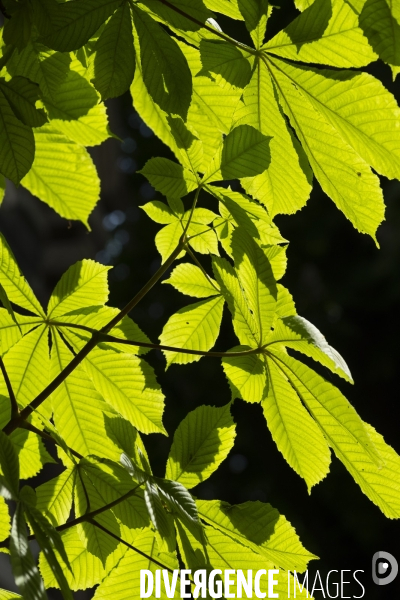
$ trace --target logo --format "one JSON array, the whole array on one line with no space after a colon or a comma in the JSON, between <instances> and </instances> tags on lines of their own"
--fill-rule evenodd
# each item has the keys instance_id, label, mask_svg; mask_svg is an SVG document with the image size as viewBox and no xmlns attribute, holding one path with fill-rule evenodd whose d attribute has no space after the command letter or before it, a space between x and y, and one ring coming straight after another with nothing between
<instances>
[{"instance_id":1,"label":"logo","mask_svg":"<svg viewBox=\"0 0 400 600\"><path fill-rule=\"evenodd\" d=\"M398 565L397 561L394 556L387 552L380 551L374 554L372 562L372 576L373 580L376 585L385 585L389 584L394 581L398 573Z\"/></svg>"}]
</instances>

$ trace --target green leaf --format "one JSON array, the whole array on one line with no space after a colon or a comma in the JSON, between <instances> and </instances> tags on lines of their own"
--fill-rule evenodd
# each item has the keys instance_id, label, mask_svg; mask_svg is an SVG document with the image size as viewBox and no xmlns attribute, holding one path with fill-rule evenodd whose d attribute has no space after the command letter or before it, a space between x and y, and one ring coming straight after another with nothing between
<instances>
[{"instance_id":1,"label":"green leaf","mask_svg":"<svg viewBox=\"0 0 400 600\"><path fill-rule=\"evenodd\" d=\"M70 588L74 591L90 588L102 581L111 569L119 562L126 552L126 548L120 544L116 550L108 556L104 567L99 557L87 551L86 546L78 534L77 525L61 533L61 538L69 559L72 570L72 574L67 570L65 570L65 575ZM39 559L40 570L44 580L46 588L54 587L58 587L57 582L42 552Z\"/></svg>"},{"instance_id":2,"label":"green leaf","mask_svg":"<svg viewBox=\"0 0 400 600\"><path fill-rule=\"evenodd\" d=\"M22 600L22 596L19 595L13 592L6 590L0 588L0 600Z\"/></svg>"},{"instance_id":3,"label":"green leaf","mask_svg":"<svg viewBox=\"0 0 400 600\"><path fill-rule=\"evenodd\" d=\"M6 293L10 301L26 309L31 313L37 314L44 316L43 310L26 280L23 276L17 264L14 256L4 236L0 232L0 282Z\"/></svg>"},{"instance_id":4,"label":"green leaf","mask_svg":"<svg viewBox=\"0 0 400 600\"><path fill-rule=\"evenodd\" d=\"M177 224L177 218L172 211L168 205L163 202L155 200L149 202L144 205L140 206L153 221L160 224Z\"/></svg>"},{"instance_id":5,"label":"green leaf","mask_svg":"<svg viewBox=\"0 0 400 600\"><path fill-rule=\"evenodd\" d=\"M283 30L266 43L263 48L267 51L282 57L303 62L307 62L348 68L364 66L377 59L377 56L370 46L359 25L358 16L345 0L317 0Z\"/></svg>"},{"instance_id":6,"label":"green leaf","mask_svg":"<svg viewBox=\"0 0 400 600\"><path fill-rule=\"evenodd\" d=\"M28 479L37 475L46 463L53 463L55 462L46 450L42 440L35 433L19 428L11 434L10 438L13 443L18 455L20 466L20 479ZM39 423L34 418L34 423L37 427Z\"/></svg>"},{"instance_id":7,"label":"green leaf","mask_svg":"<svg viewBox=\"0 0 400 600\"><path fill-rule=\"evenodd\" d=\"M202 520L244 546L252 550L259 555L264 557L275 565L287 570L305 571L310 560L318 558L303 547L295 530L285 517L269 504L258 502L247 502L233 507L226 502L197 500L199 514Z\"/></svg>"},{"instance_id":8,"label":"green leaf","mask_svg":"<svg viewBox=\"0 0 400 600\"><path fill-rule=\"evenodd\" d=\"M68 561L59 533L51 525L43 515L35 508L26 503L24 507L27 520L31 527L38 543L60 587L64 600L73 600L72 594L65 577L63 569L65 566L60 564L55 554L54 547L62 557L64 562L69 566Z\"/></svg>"},{"instance_id":9,"label":"green leaf","mask_svg":"<svg viewBox=\"0 0 400 600\"><path fill-rule=\"evenodd\" d=\"M67 76L71 59L69 55L65 53L55 52L35 42L29 42L23 49L14 52L12 56L7 63L7 68L11 75L16 76L22 76L31 80L39 84L40 89L44 97L50 99L57 97L58 93L59 85L62 84Z\"/></svg>"},{"instance_id":10,"label":"green leaf","mask_svg":"<svg viewBox=\"0 0 400 600\"><path fill-rule=\"evenodd\" d=\"M168 5L163 4L157 0L141 0L141 4L150 9L152 15L156 16L164 22L170 25L174 28L184 32L189 31L196 31L201 29L201 23L206 23L209 18L213 16L211 12L207 9L202 0L171 0ZM185 14L191 16L193 20L186 17ZM175 7L176 11L171 7Z\"/></svg>"},{"instance_id":11,"label":"green leaf","mask_svg":"<svg viewBox=\"0 0 400 600\"><path fill-rule=\"evenodd\" d=\"M357 453L362 451L377 468L382 467L382 459L369 435L364 423L345 397L337 389L308 367L286 354L275 351L270 356L283 372L307 408L322 430L330 446L351 463L357 459Z\"/></svg>"},{"instance_id":12,"label":"green leaf","mask_svg":"<svg viewBox=\"0 0 400 600\"><path fill-rule=\"evenodd\" d=\"M315 174L319 181L323 190L331 197L340 209L359 231L370 234L375 240L376 230L384 216L384 204L378 177L372 173L368 165L355 149L350 146L338 128L334 127L325 115L325 111L321 107L317 109L313 100L297 80L303 73L302 69L274 59L270 59L271 71L278 87L281 101L302 144Z\"/></svg>"},{"instance_id":13,"label":"green leaf","mask_svg":"<svg viewBox=\"0 0 400 600\"><path fill-rule=\"evenodd\" d=\"M26 335L16 344L11 348L4 358L4 363L6 368L16 397L20 406L27 406L35 397L39 393L46 387L49 381L49 357L48 334L46 325L41 325ZM0 390L5 392L5 383L0 380Z\"/></svg>"},{"instance_id":14,"label":"green leaf","mask_svg":"<svg viewBox=\"0 0 400 600\"><path fill-rule=\"evenodd\" d=\"M152 481L145 481L144 498L149 516L157 534L157 540L160 550L164 552L173 552L176 546L175 533L173 519L171 515L165 509L159 493L158 486Z\"/></svg>"},{"instance_id":15,"label":"green leaf","mask_svg":"<svg viewBox=\"0 0 400 600\"><path fill-rule=\"evenodd\" d=\"M198 515L196 503L191 495L185 487L179 482L158 478L154 478L159 490L159 494L174 517L179 519L199 540L203 540L203 532L201 523Z\"/></svg>"},{"instance_id":16,"label":"green leaf","mask_svg":"<svg viewBox=\"0 0 400 600\"><path fill-rule=\"evenodd\" d=\"M208 351L214 346L219 333L223 310L224 300L221 296L200 301L182 308L169 318L160 336L160 344L190 350L200 350L204 352ZM199 360L202 356L171 351L164 351L168 366L172 364L185 364Z\"/></svg>"},{"instance_id":17,"label":"green leaf","mask_svg":"<svg viewBox=\"0 0 400 600\"><path fill-rule=\"evenodd\" d=\"M92 260L84 259L69 267L55 287L48 304L48 316L54 319L58 317L79 309L81 310L85 307L103 305L107 302L109 292L107 278L107 274L111 267L105 266Z\"/></svg>"},{"instance_id":18,"label":"green leaf","mask_svg":"<svg viewBox=\"0 0 400 600\"><path fill-rule=\"evenodd\" d=\"M169 278L165 280L161 283L168 283L184 294L198 298L205 298L211 296L219 295L220 293L217 282L210 277L205 275L201 269L197 266L189 263L183 263L175 267Z\"/></svg>"},{"instance_id":19,"label":"green leaf","mask_svg":"<svg viewBox=\"0 0 400 600\"><path fill-rule=\"evenodd\" d=\"M4 498L0 496L0 542L1 542L8 538L10 533L11 520L8 508ZM1 594L2 590L0 590L0 599L2 599Z\"/></svg>"},{"instance_id":20,"label":"green leaf","mask_svg":"<svg viewBox=\"0 0 400 600\"><path fill-rule=\"evenodd\" d=\"M6 98L16 117L24 124L28 126L35 127L41 126L47 121L47 117L42 109L36 109L35 104L39 97L39 90L38 85L23 77L17 76L8 81L0 79L0 89Z\"/></svg>"},{"instance_id":21,"label":"green leaf","mask_svg":"<svg viewBox=\"0 0 400 600\"><path fill-rule=\"evenodd\" d=\"M100 185L95 166L87 151L50 126L44 126L35 132L36 153L33 167L22 183L29 191L51 206L57 213L66 218L80 220L88 227L88 218L99 198Z\"/></svg>"},{"instance_id":22,"label":"green leaf","mask_svg":"<svg viewBox=\"0 0 400 600\"><path fill-rule=\"evenodd\" d=\"M267 169L270 162L270 152L269 148L270 138L266 136L250 125L239 125L227 135L221 147L209 165L204 175L203 182L227 179L227 180L258 175Z\"/></svg>"},{"instance_id":23,"label":"green leaf","mask_svg":"<svg viewBox=\"0 0 400 600\"><path fill-rule=\"evenodd\" d=\"M351 457L337 449L335 451L338 457L343 463L358 484L371 501L379 507L386 517L393 519L400 517L400 509L399 496L398 492L400 483L400 458L393 448L386 444L383 437L370 425L365 424L368 434L383 460L383 466L377 467L370 459L368 455L359 448L355 449Z\"/></svg>"},{"instance_id":24,"label":"green leaf","mask_svg":"<svg viewBox=\"0 0 400 600\"><path fill-rule=\"evenodd\" d=\"M270 330L274 318L277 295L276 283L273 274L270 263L263 251L246 232L239 228L232 234L232 246L236 272L245 298L249 308L255 319L258 331L260 344L265 340Z\"/></svg>"},{"instance_id":25,"label":"green leaf","mask_svg":"<svg viewBox=\"0 0 400 600\"><path fill-rule=\"evenodd\" d=\"M211 406L200 406L186 416L181 422L175 432L166 467L166 477L171 480L178 481L183 485L190 489L208 478L226 458L233 446L235 438L235 426L230 411L230 404L219 408Z\"/></svg>"},{"instance_id":26,"label":"green leaf","mask_svg":"<svg viewBox=\"0 0 400 600\"><path fill-rule=\"evenodd\" d=\"M142 11L135 9L133 11L133 19L140 46L140 56L143 80L150 95L160 108L170 114L180 115L185 121L192 96L192 87L190 71L185 58L176 42L154 21Z\"/></svg>"},{"instance_id":27,"label":"green leaf","mask_svg":"<svg viewBox=\"0 0 400 600\"><path fill-rule=\"evenodd\" d=\"M52 395L53 418L55 426L67 444L76 451L85 456L92 454L118 460L118 451L108 436L105 428L104 415L113 411L96 390L82 366L78 366L58 388ZM73 355L61 339L58 333L52 336L51 379L55 378L73 359Z\"/></svg>"},{"instance_id":28,"label":"green leaf","mask_svg":"<svg viewBox=\"0 0 400 600\"><path fill-rule=\"evenodd\" d=\"M242 89L246 86L250 79L251 75L251 66L248 59L251 55L243 51L236 46L224 40L212 40L202 39L200 45L200 51L201 61L203 68L198 75L204 75L213 79L219 87L229 89L232 87Z\"/></svg>"},{"instance_id":29,"label":"green leaf","mask_svg":"<svg viewBox=\"0 0 400 600\"><path fill-rule=\"evenodd\" d=\"M134 544L142 554L140 554L130 549L127 550L123 557L95 591L94 600L129 600L140 597L140 571L144 569L150 570L154 573L156 569L160 569L160 566L151 561L152 558L170 569L178 569L179 565L175 554L166 553L158 551L156 539L153 532L149 529L145 529L139 535L135 537ZM160 597L163 600L167 599L164 586L162 584ZM177 590L173 597L177 599L181 596Z\"/></svg>"},{"instance_id":30,"label":"green leaf","mask_svg":"<svg viewBox=\"0 0 400 600\"><path fill-rule=\"evenodd\" d=\"M346 363L339 353L327 343L326 339L317 328L308 321L302 317L296 315L278 319L274 324L274 330L271 334L267 342L267 347L276 344L292 348L299 351L316 360L349 382L354 383L349 369Z\"/></svg>"},{"instance_id":31,"label":"green leaf","mask_svg":"<svg viewBox=\"0 0 400 600\"><path fill-rule=\"evenodd\" d=\"M76 474L76 469L72 467L64 470L61 474L54 478L47 481L36 488L37 501L36 508L52 523L54 527L64 524L69 518L72 506L73 496L73 491Z\"/></svg>"},{"instance_id":32,"label":"green leaf","mask_svg":"<svg viewBox=\"0 0 400 600\"><path fill-rule=\"evenodd\" d=\"M11 563L14 576L19 589L22 593L24 600L46 600L46 595L44 586L37 567L31 552L27 536L27 530L22 503L18 503L13 519L12 524L10 542Z\"/></svg>"},{"instance_id":33,"label":"green leaf","mask_svg":"<svg viewBox=\"0 0 400 600\"><path fill-rule=\"evenodd\" d=\"M241 287L235 271L228 261L222 258L213 257L213 268L215 277L221 289L222 294L227 303L232 316L232 322L235 333L242 345L248 345L252 347L258 347L258 329L254 315L250 312L248 304Z\"/></svg>"},{"instance_id":34,"label":"green leaf","mask_svg":"<svg viewBox=\"0 0 400 600\"><path fill-rule=\"evenodd\" d=\"M396 19L392 13L390 7L392 4L391 0L367 0L363 5L362 9L359 15L359 20L360 26L373 49L379 56L383 60L391 65L396 66L400 66L400 23Z\"/></svg>"},{"instance_id":35,"label":"green leaf","mask_svg":"<svg viewBox=\"0 0 400 600\"><path fill-rule=\"evenodd\" d=\"M120 414L129 421L140 431L144 433L166 433L162 423L162 416L164 408L164 397L151 368L146 362L131 354L117 353L111 350L104 351L96 347L90 353L83 363L85 369L97 390L108 403ZM67 340L78 350L84 344L70 331L65 333Z\"/></svg>"},{"instance_id":36,"label":"green leaf","mask_svg":"<svg viewBox=\"0 0 400 600\"><path fill-rule=\"evenodd\" d=\"M13 309L9 300L6 292L4 288L0 282L0 300L4 307L6 309L12 320L16 325L21 333L21 329L19 324L17 320Z\"/></svg>"},{"instance_id":37,"label":"green leaf","mask_svg":"<svg viewBox=\"0 0 400 600\"><path fill-rule=\"evenodd\" d=\"M258 59L252 78L243 95L243 102L238 106L234 116L235 124L248 124L259 129L261 133L271 138L270 145L271 161L266 171L255 177L242 180L242 184L247 192L264 204L272 217L280 213L290 214L302 208L306 203L310 193L312 176L307 172L308 163L301 148L296 142L289 130L276 98L276 92L269 73L262 62Z\"/></svg>"},{"instance_id":38,"label":"green leaf","mask_svg":"<svg viewBox=\"0 0 400 600\"><path fill-rule=\"evenodd\" d=\"M288 380L284 377L279 369L272 360L267 360L268 387L262 405L264 414L271 434L279 450L292 468L305 480L309 493L313 486L320 482L328 473L331 459L329 447L318 424L312 419Z\"/></svg>"},{"instance_id":39,"label":"green leaf","mask_svg":"<svg viewBox=\"0 0 400 600\"><path fill-rule=\"evenodd\" d=\"M0 172L5 176L13 181L17 185L30 169L33 162L35 151L35 144L33 134L31 128L22 123L15 115L6 98L0 89Z\"/></svg>"},{"instance_id":40,"label":"green leaf","mask_svg":"<svg viewBox=\"0 0 400 600\"><path fill-rule=\"evenodd\" d=\"M258 354L252 354L248 355L235 357L223 357L222 361L222 365L230 386L232 393L232 399L237 398L241 398L248 402L261 402L266 382L266 374L263 362ZM250 349L249 346L236 346L228 351L232 352L242 352Z\"/></svg>"},{"instance_id":41,"label":"green leaf","mask_svg":"<svg viewBox=\"0 0 400 600\"><path fill-rule=\"evenodd\" d=\"M105 105L99 101L99 95L93 87L79 71L80 63L75 59L71 63L67 76L61 81L50 97L45 97L44 102L52 127L77 144L84 146L94 146L100 144L110 137L107 114Z\"/></svg>"},{"instance_id":42,"label":"green leaf","mask_svg":"<svg viewBox=\"0 0 400 600\"><path fill-rule=\"evenodd\" d=\"M96 53L94 63L94 78L92 81L104 100L108 98L120 96L128 89L132 82L135 70L135 49L134 49L130 8L129 2L124 2L115 12L105 26L99 37L95 47Z\"/></svg>"},{"instance_id":43,"label":"green leaf","mask_svg":"<svg viewBox=\"0 0 400 600\"><path fill-rule=\"evenodd\" d=\"M50 48L63 52L67 52L78 49L85 44L121 3L121 0L73 0L69 3L59 4L54 0L45 0L41 9L41 14L36 14L37 22L41 36L40 41ZM36 0L35 5L35 12L38 13L40 6ZM44 20L43 13L47 16Z\"/></svg>"},{"instance_id":44,"label":"green leaf","mask_svg":"<svg viewBox=\"0 0 400 600\"><path fill-rule=\"evenodd\" d=\"M167 197L180 198L197 188L198 184L196 176L187 169L176 163L165 158L150 158L140 172L140 173L145 176L156 190Z\"/></svg>"},{"instance_id":45,"label":"green leaf","mask_svg":"<svg viewBox=\"0 0 400 600\"><path fill-rule=\"evenodd\" d=\"M19 495L19 463L17 454L11 440L1 430L0 435L0 467L1 471L0 476L0 493L7 499L17 499Z\"/></svg>"},{"instance_id":46,"label":"green leaf","mask_svg":"<svg viewBox=\"0 0 400 600\"><path fill-rule=\"evenodd\" d=\"M250 34L256 49L260 49L264 41L268 19L272 11L272 6L270 6L268 0L237 0L238 7L245 21L246 26Z\"/></svg>"},{"instance_id":47,"label":"green leaf","mask_svg":"<svg viewBox=\"0 0 400 600\"><path fill-rule=\"evenodd\" d=\"M200 171L204 172L208 166L209 158L215 155L222 142L222 133L228 134L231 128L232 120L235 109L239 102L243 89L230 86L221 87L209 77L199 75L202 65L199 50L182 42L178 42L188 62L193 78L193 95L187 118L187 124L202 142L203 148L203 156Z\"/></svg>"},{"instance_id":48,"label":"green leaf","mask_svg":"<svg viewBox=\"0 0 400 600\"><path fill-rule=\"evenodd\" d=\"M212 10L218 12L227 16L233 19L240 20L244 20L243 16L240 11L238 5L238 0L204 0L204 4Z\"/></svg>"}]
</instances>

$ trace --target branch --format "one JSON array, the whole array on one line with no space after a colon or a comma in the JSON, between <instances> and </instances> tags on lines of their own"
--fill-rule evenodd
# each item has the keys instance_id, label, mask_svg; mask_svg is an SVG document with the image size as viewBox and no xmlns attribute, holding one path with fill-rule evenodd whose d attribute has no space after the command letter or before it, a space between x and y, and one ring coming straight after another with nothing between
<instances>
[{"instance_id":1,"label":"branch","mask_svg":"<svg viewBox=\"0 0 400 600\"><path fill-rule=\"evenodd\" d=\"M12 419L17 417L19 413L19 409L17 401L6 369L3 360L0 355L0 369L2 372L4 380L5 381L10 400L11 406L11 417Z\"/></svg>"},{"instance_id":2,"label":"branch","mask_svg":"<svg viewBox=\"0 0 400 600\"><path fill-rule=\"evenodd\" d=\"M191 249L189 245L188 246L187 244L186 249L188 253L192 259L201 270L211 285L215 288L218 293L221 293L221 291L215 284L212 279L208 274L197 258L193 251Z\"/></svg>"},{"instance_id":3,"label":"branch","mask_svg":"<svg viewBox=\"0 0 400 600\"><path fill-rule=\"evenodd\" d=\"M255 53L254 49L242 43L235 40L226 34L221 31L210 26L204 23L175 6L166 0L159 0L159 2L166 6L175 12L210 32L215 35L232 44L252 54Z\"/></svg>"},{"instance_id":4,"label":"branch","mask_svg":"<svg viewBox=\"0 0 400 600\"><path fill-rule=\"evenodd\" d=\"M39 395L3 428L3 432L8 436L16 429L50 396L84 359L99 342L100 333L96 332L92 337L71 361ZM193 212L200 192L201 186L197 190L190 215L183 234L177 246L165 263L157 271L143 287L125 307L106 325L102 328L101 333L107 333L125 317L152 288L167 270L180 253L184 248L186 242L185 235L190 223Z\"/></svg>"},{"instance_id":5,"label":"branch","mask_svg":"<svg viewBox=\"0 0 400 600\"><path fill-rule=\"evenodd\" d=\"M96 516L116 506L122 502L128 499L136 493L137 489L141 487L142 483L134 487L134 488L115 500L104 506L92 511L56 527L55 528L58 532L64 531L74 526L84 522L89 521ZM8 538L0 543L0 547L8 547L10 538ZM28 540L32 540L36 539L34 534L28 536Z\"/></svg>"},{"instance_id":6,"label":"branch","mask_svg":"<svg viewBox=\"0 0 400 600\"><path fill-rule=\"evenodd\" d=\"M172 569L153 558L137 548L133 546L121 538L104 527L99 523L91 519L90 518L89 522L100 529L111 537L117 540L121 543L125 545L139 554L157 565L173 574L174 572Z\"/></svg>"},{"instance_id":7,"label":"branch","mask_svg":"<svg viewBox=\"0 0 400 600\"><path fill-rule=\"evenodd\" d=\"M33 425L27 421L25 421L18 426L28 430L38 435L43 439L51 442L58 446L62 447L57 440L47 433L37 428ZM67 447L71 454L80 460L84 457L73 449L69 447Z\"/></svg>"}]
</instances>

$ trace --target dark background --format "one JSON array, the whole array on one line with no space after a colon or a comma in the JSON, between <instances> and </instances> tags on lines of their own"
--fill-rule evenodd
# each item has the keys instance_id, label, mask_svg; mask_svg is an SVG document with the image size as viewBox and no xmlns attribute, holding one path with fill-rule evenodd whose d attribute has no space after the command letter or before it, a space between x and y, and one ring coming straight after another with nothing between
<instances>
[{"instance_id":1,"label":"dark background","mask_svg":"<svg viewBox=\"0 0 400 600\"><path fill-rule=\"evenodd\" d=\"M400 250L400 183L381 179L387 208L386 220L378 230L379 251L370 238L357 232L315 183L308 205L294 216L280 216L275 219L283 236L289 240L288 269L283 281L294 296L299 313L317 326L348 363L355 381L354 387L324 372L347 396L363 419L373 424L389 443L400 453L398 373L399 368ZM8 240L25 275L42 302L46 303L55 284L64 271L77 260L92 258L115 267L110 273L110 305L122 307L161 265L153 238L159 229L138 207L157 196L138 171L151 156L171 156L170 152L152 133L133 110L130 95L118 99L107 103L112 129L124 142L111 139L92 151L102 182L101 199L90 219L91 232L87 232L82 224L64 220L22 188L8 187L0 213L0 228ZM254 499L269 502L283 513L295 527L305 547L320 557L320 561L310 563L311 575L318 569L323 576L331 569L362 569L366 573L359 575L369 600L399 598L399 579L386 587L377 587L371 581L371 556L380 549L390 552L400 561L400 522L388 520L364 495L339 461L333 455L330 475L308 495L305 484L288 466L271 439L260 407L236 400L233 411L237 426L237 439L229 458L210 479L194 490L203 499L219 498L234 504ZM230 393L218 359L209 358L188 366L172 366L165 374L162 353L153 352L148 355L166 395L165 425L171 437L157 435L145 436L154 472L162 475L175 428L184 416L200 404L222 405L229 401ZM169 286L158 284L130 315L155 342L169 316L191 300ZM269 37L290 22L298 13L282 0L284 10L275 10L269 25ZM400 100L400 82L393 83L389 67L379 62L368 67L368 71L381 79L387 88ZM225 350L236 343L226 314L217 347ZM246 42L249 36L242 25L220 18L219 22L225 31ZM0 555L0 585L12 589L6 556ZM360 594L360 586L344 587L349 597ZM75 595L82 600L91 596L87 591ZM44 469L46 479L54 467ZM210 260L202 258L207 268ZM316 598L325 597L317 591Z\"/></svg>"}]
</instances>

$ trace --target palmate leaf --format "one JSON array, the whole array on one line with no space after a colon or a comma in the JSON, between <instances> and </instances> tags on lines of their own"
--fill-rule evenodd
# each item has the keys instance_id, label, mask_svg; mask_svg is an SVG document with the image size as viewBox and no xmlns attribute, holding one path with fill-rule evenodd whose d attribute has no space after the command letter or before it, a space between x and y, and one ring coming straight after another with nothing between
<instances>
[{"instance_id":1,"label":"palmate leaf","mask_svg":"<svg viewBox=\"0 0 400 600\"><path fill-rule=\"evenodd\" d=\"M11 304L9 300L6 292L4 288L0 282L0 301L19 330L20 334L21 332L22 334L20 326L18 322ZM4 347L3 346L2 340L0 348Z\"/></svg>"},{"instance_id":2,"label":"palmate leaf","mask_svg":"<svg viewBox=\"0 0 400 600\"><path fill-rule=\"evenodd\" d=\"M35 141L36 147L35 160L31 170L24 178L22 184L32 193L51 206L57 213L66 218L80 220L88 227L88 218L98 200L100 184L95 167L91 158L87 151L50 126L46 125L35 131Z\"/></svg>"},{"instance_id":3,"label":"palmate leaf","mask_svg":"<svg viewBox=\"0 0 400 600\"><path fill-rule=\"evenodd\" d=\"M244 20L244 18L238 7L238 0L204 0L204 4L212 10L218 12L236 20Z\"/></svg>"},{"instance_id":4,"label":"palmate leaf","mask_svg":"<svg viewBox=\"0 0 400 600\"><path fill-rule=\"evenodd\" d=\"M46 0L42 3L35 0L34 7L36 24L41 34L41 41L50 48L63 52L68 52L79 48L84 45L97 30L115 10L121 4L121 0L75 0L68 4L59 4L54 0Z\"/></svg>"},{"instance_id":5,"label":"palmate leaf","mask_svg":"<svg viewBox=\"0 0 400 600\"><path fill-rule=\"evenodd\" d=\"M135 51L133 41L130 7L129 2L124 2L115 12L105 26L96 43L96 53L94 63L94 76L93 83L101 95L103 100L121 95L128 89L132 82L135 70Z\"/></svg>"},{"instance_id":6,"label":"palmate leaf","mask_svg":"<svg viewBox=\"0 0 400 600\"><path fill-rule=\"evenodd\" d=\"M0 233L0 282L4 289L10 301L37 315L44 316L43 310L26 280L23 276L17 264L14 256L4 236Z\"/></svg>"},{"instance_id":7,"label":"palmate leaf","mask_svg":"<svg viewBox=\"0 0 400 600\"><path fill-rule=\"evenodd\" d=\"M312 168L322 187L360 232L367 233L376 239L376 230L384 216L384 204L378 177L372 173L368 165L343 137L325 116L323 110L318 110L307 93L297 83L296 76L292 77L298 68L270 58L271 72L278 88L280 100L302 144Z\"/></svg>"},{"instance_id":8,"label":"palmate leaf","mask_svg":"<svg viewBox=\"0 0 400 600\"><path fill-rule=\"evenodd\" d=\"M105 105L99 101L99 95L83 75L80 63L76 58L71 63L67 74L52 93L51 97L44 96L44 104L53 128L77 144L85 146L96 146L110 137L110 133Z\"/></svg>"},{"instance_id":9,"label":"palmate leaf","mask_svg":"<svg viewBox=\"0 0 400 600\"><path fill-rule=\"evenodd\" d=\"M21 479L28 479L38 474L46 463L51 463L55 462L46 450L42 440L35 434L23 429L18 429L12 433L10 437L18 454L20 466L20 475ZM34 421L35 426L40 424Z\"/></svg>"},{"instance_id":10,"label":"palmate leaf","mask_svg":"<svg viewBox=\"0 0 400 600\"><path fill-rule=\"evenodd\" d=\"M169 278L163 281L162 283L168 283L184 294L198 298L204 298L221 294L217 283L211 277L207 277L198 266L187 263L181 263L173 270Z\"/></svg>"},{"instance_id":11,"label":"palmate leaf","mask_svg":"<svg viewBox=\"0 0 400 600\"><path fill-rule=\"evenodd\" d=\"M11 563L16 583L22 593L24 600L46 600L46 595L44 585L33 557L29 546L27 528L24 516L24 512L22 504L18 503L14 514L11 531L10 546Z\"/></svg>"},{"instance_id":12,"label":"palmate leaf","mask_svg":"<svg viewBox=\"0 0 400 600\"><path fill-rule=\"evenodd\" d=\"M160 336L160 343L163 345L181 348L191 350L200 350L206 352L214 346L219 333L223 310L224 300L220 295L215 297L197 302L181 309L169 318ZM201 356L170 351L164 351L167 361L168 366L173 363L180 364L185 364L200 360Z\"/></svg>"},{"instance_id":13,"label":"palmate leaf","mask_svg":"<svg viewBox=\"0 0 400 600\"><path fill-rule=\"evenodd\" d=\"M267 360L267 375L268 379L267 390L261 405L271 434L278 448L288 463L305 480L309 493L312 487L323 479L328 474L331 457L328 445L319 426L310 416L290 384L277 367L273 361Z\"/></svg>"},{"instance_id":14,"label":"palmate leaf","mask_svg":"<svg viewBox=\"0 0 400 600\"><path fill-rule=\"evenodd\" d=\"M202 0L173 0L169 2L170 6L165 5L155 0L141 0L140 3L150 10L151 14L155 16L167 24L172 26L173 30L177 29L183 32L194 31L201 29L201 23L206 23L207 19L213 16L212 11L208 10ZM191 16L194 20L187 18L183 13L182 15L179 11ZM172 7L176 7L177 11L173 10Z\"/></svg>"},{"instance_id":15,"label":"palmate leaf","mask_svg":"<svg viewBox=\"0 0 400 600\"><path fill-rule=\"evenodd\" d=\"M107 279L107 274L110 268L92 260L85 259L74 264L66 271L57 284L51 296L48 306L48 316L54 319L67 313L88 307L102 306L107 302L109 293Z\"/></svg>"},{"instance_id":16,"label":"palmate leaf","mask_svg":"<svg viewBox=\"0 0 400 600\"><path fill-rule=\"evenodd\" d=\"M178 115L186 119L192 93L192 86L190 72L186 60L177 44L159 25L143 12L133 7L133 19L140 46L140 56L143 80L150 95L159 106L168 113Z\"/></svg>"},{"instance_id":17,"label":"palmate leaf","mask_svg":"<svg viewBox=\"0 0 400 600\"><path fill-rule=\"evenodd\" d=\"M135 537L134 546L147 556L144 556L130 549L127 550L124 555L118 563L111 571L108 576L97 589L94 596L94 600L129 600L133 597L140 597L140 571L145 569L150 570L154 573L155 569L160 569L160 566L150 560L153 558L170 569L178 569L178 562L175 554L162 552L158 550L156 539L153 532L149 529L145 529L139 535ZM164 586L162 584L160 598L166 600L167 597ZM178 589L174 595L169 597L180 598Z\"/></svg>"},{"instance_id":18,"label":"palmate leaf","mask_svg":"<svg viewBox=\"0 0 400 600\"><path fill-rule=\"evenodd\" d=\"M5 96L0 89L0 172L17 185L30 169L34 160L35 148L35 144L32 129L23 123L16 117Z\"/></svg>"},{"instance_id":19,"label":"palmate leaf","mask_svg":"<svg viewBox=\"0 0 400 600\"><path fill-rule=\"evenodd\" d=\"M263 48L276 55L293 60L348 68L353 67L362 67L377 59L377 55L372 49L359 24L358 16L349 3L344 0L317 0L287 27L265 44Z\"/></svg>"},{"instance_id":20,"label":"palmate leaf","mask_svg":"<svg viewBox=\"0 0 400 600\"><path fill-rule=\"evenodd\" d=\"M271 561L276 566L288 570L295 570L299 572L305 571L310 560L318 558L303 547L295 530L285 517L269 504L262 503L258 501L232 506L225 502L197 500L198 511L200 516L207 524L220 531L242 545Z\"/></svg>"},{"instance_id":21,"label":"palmate leaf","mask_svg":"<svg viewBox=\"0 0 400 600\"><path fill-rule=\"evenodd\" d=\"M228 455L233 446L235 438L235 426L230 411L230 404L220 408L209 406L201 406L191 412L183 419L175 432L166 468L166 477L181 484L190 489L206 479L214 472Z\"/></svg>"}]
</instances>

